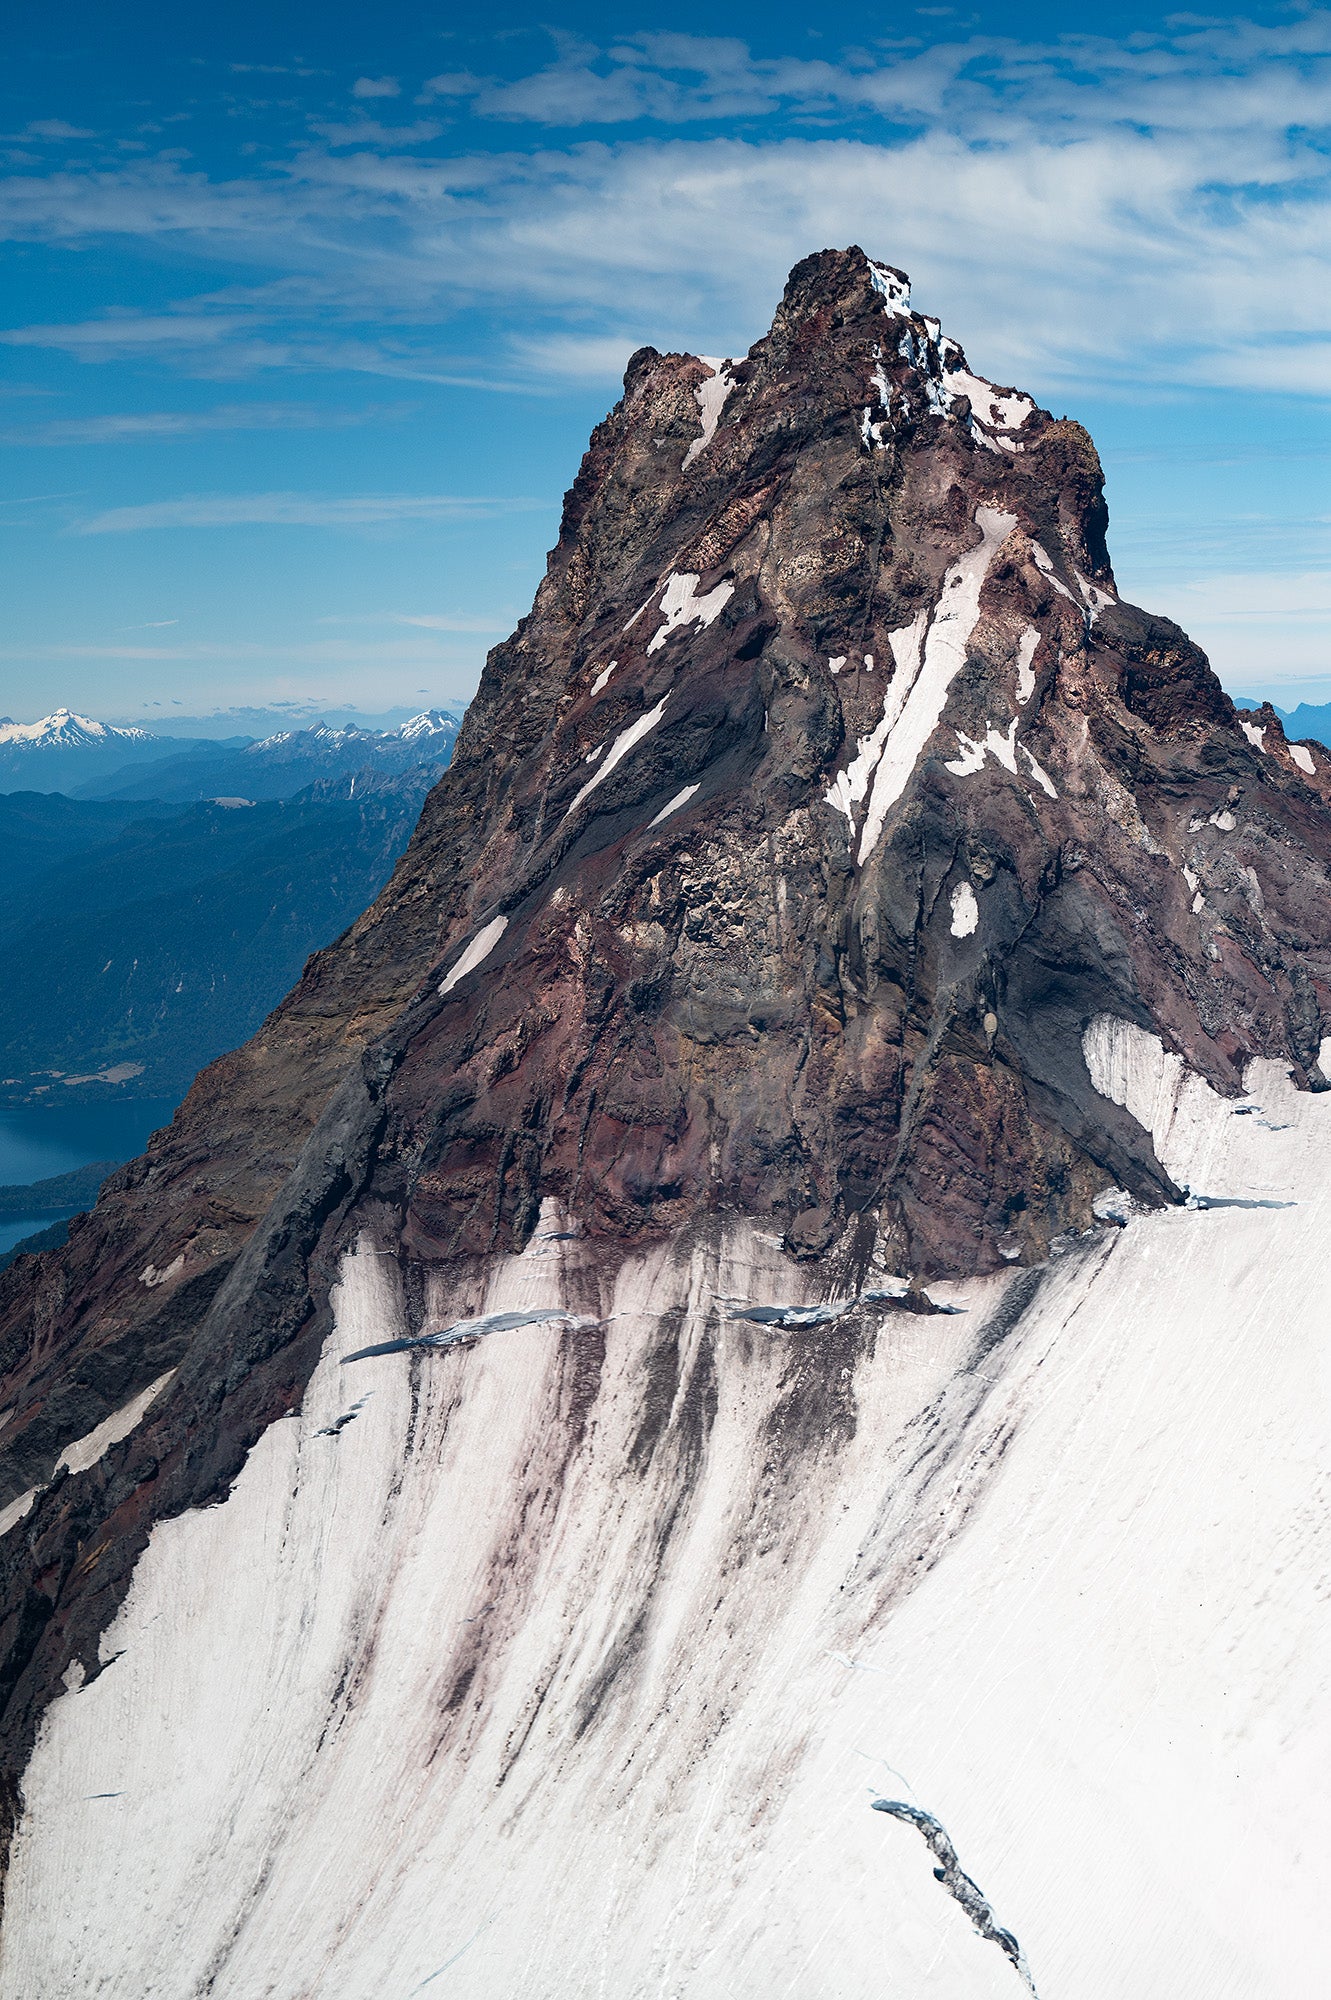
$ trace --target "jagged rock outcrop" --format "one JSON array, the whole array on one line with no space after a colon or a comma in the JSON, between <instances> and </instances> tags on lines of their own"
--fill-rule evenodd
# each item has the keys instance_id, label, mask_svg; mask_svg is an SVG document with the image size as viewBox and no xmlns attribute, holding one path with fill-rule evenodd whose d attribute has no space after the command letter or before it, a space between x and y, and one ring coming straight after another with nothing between
<instances>
[{"instance_id":1,"label":"jagged rock outcrop","mask_svg":"<svg viewBox=\"0 0 1331 2000\"><path fill-rule=\"evenodd\" d=\"M857 1435L856 1396L894 1292L969 1279L997 1314L978 1356L1001 1347L1036 1291L999 1293L1010 1265L1039 1273L1056 1250L1108 1256L1100 1215L1171 1208L1187 1191L1160 1123L1088 1061L1088 1031L1106 1019L1157 1043L1223 1115L1254 1059L1279 1060L1302 1092L1322 1087L1319 1053L1331 1016L1331 762L1322 747L1287 743L1274 713L1240 717L1183 632L1119 600L1109 562L1100 464L1085 431L972 374L958 345L910 307L905 277L854 249L812 256L794 270L770 333L738 362L640 351L568 494L559 542L529 618L491 655L449 769L388 889L244 1048L203 1074L170 1130L113 1181L64 1249L0 1276L5 1733L11 1825L40 1720L61 1687L86 1685L154 1525L225 1497L252 1447L300 1409L334 1325L333 1291L355 1246L393 1261L395 1289L379 1327L394 1346L494 1309L496 1272L529 1269L543 1239L571 1243L552 1310L566 1315L548 1448L572 1467L613 1377L601 1324L609 1312L674 1315L632 1358L660 1387L627 1461L671 1437L674 1522L705 1454L718 1364L680 1331L697 1312L726 1324L725 1283L747 1284L735 1240L762 1241L803 1301L868 1300L808 1334L762 1433L778 1488ZM635 1639L581 1695L579 1738L645 1641L647 1599ZM369 1427L359 1409L316 1432L344 1444ZM537 1508L492 1563L517 1563Z\"/></svg>"}]
</instances>

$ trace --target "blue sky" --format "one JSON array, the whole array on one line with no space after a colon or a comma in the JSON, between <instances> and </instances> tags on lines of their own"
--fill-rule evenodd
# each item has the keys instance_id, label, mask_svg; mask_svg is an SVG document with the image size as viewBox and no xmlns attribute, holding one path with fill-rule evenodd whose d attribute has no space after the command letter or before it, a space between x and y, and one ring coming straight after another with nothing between
<instances>
[{"instance_id":1,"label":"blue sky","mask_svg":"<svg viewBox=\"0 0 1331 2000\"><path fill-rule=\"evenodd\" d=\"M1234 690L1331 699L1331 11L1303 7L1172 17L1132 7L1070 7L661 6L483 7L234 5L214 10L12 3L0 102L0 243L5 265L0 324L1 712L28 717L58 704L157 721L243 703L390 707L466 698L485 653L528 607L579 455L635 345L738 353L765 329L789 265L812 248L854 241L912 273L917 304L940 315L979 370L1087 423L1107 464L1114 562L1124 591L1186 624Z\"/></svg>"}]
</instances>

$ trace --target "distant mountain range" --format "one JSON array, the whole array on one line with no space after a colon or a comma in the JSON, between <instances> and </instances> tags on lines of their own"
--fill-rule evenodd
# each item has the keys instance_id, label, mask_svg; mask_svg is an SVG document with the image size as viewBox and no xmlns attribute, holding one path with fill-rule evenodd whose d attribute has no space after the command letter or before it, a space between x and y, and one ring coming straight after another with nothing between
<instances>
[{"instance_id":1,"label":"distant mountain range","mask_svg":"<svg viewBox=\"0 0 1331 2000\"><path fill-rule=\"evenodd\" d=\"M446 763L459 727L457 717L436 709L419 714L392 731L319 723L255 739L243 735L224 740L157 735L138 727L111 725L62 708L36 722L22 723L0 717L0 792L66 792L80 798L183 802L237 796L253 801L291 797L311 783L370 769L401 773L419 762Z\"/></svg>"},{"instance_id":2,"label":"distant mountain range","mask_svg":"<svg viewBox=\"0 0 1331 2000\"><path fill-rule=\"evenodd\" d=\"M99 774L73 789L77 799L185 801L237 798L253 801L289 798L321 779L402 773L424 761L446 766L459 727L455 718L436 710L418 715L395 731L370 731L351 725L335 729L321 723L238 746L170 743L171 753L146 766L138 764Z\"/></svg>"},{"instance_id":3,"label":"distant mountain range","mask_svg":"<svg viewBox=\"0 0 1331 2000\"><path fill-rule=\"evenodd\" d=\"M296 978L309 953L328 944L374 899L406 844L426 793L442 774L453 733L423 724L411 740L398 734L396 756L413 759L404 770L368 763L349 773L336 765L353 748L338 731L320 777L293 796L231 806L178 795L173 801L100 801L29 792L0 797L0 955L10 972L0 989L0 1093L12 1099L181 1095L198 1068L247 1037ZM250 763L252 796L278 772L286 782L308 775L309 749L276 744Z\"/></svg>"}]
</instances>

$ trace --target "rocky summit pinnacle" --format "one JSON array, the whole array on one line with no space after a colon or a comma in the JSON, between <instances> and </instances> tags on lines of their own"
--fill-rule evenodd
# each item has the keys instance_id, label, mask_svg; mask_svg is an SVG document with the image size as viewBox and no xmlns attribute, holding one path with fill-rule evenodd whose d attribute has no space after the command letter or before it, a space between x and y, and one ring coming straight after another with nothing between
<instances>
[{"instance_id":1,"label":"rocky summit pinnacle","mask_svg":"<svg viewBox=\"0 0 1331 2000\"><path fill-rule=\"evenodd\" d=\"M797 1255L873 1240L892 1265L933 1274L1038 1260L1111 1183L1157 1202L1177 1197L1139 1128L1093 1092L1081 1050L1084 1022L1103 1011L1166 1030L1171 1044L1222 1089L1236 1090L1244 1057L1279 1049L1307 1071L1318 1049L1317 961L1278 944L1310 886L1269 818L1304 823L1329 781L1325 754L1285 746L1277 726L1256 747L1199 653L1176 628L1119 602L1109 564L1100 465L1084 431L971 374L961 349L909 306L905 277L850 250L797 266L769 334L739 363L637 353L622 403L592 439L531 617L490 659L458 753L480 786L455 913L423 993L396 1030L376 1193L400 1206L412 1250L443 1259L523 1243L547 1194L577 1205L591 1231L626 1241L716 1208L771 1216ZM1231 789L1250 795L1246 838L1260 853L1261 899L1229 871ZM417 844L451 841L449 791L428 807Z\"/></svg>"},{"instance_id":2,"label":"rocky summit pinnacle","mask_svg":"<svg viewBox=\"0 0 1331 2000\"><path fill-rule=\"evenodd\" d=\"M38 1725L56 1693L91 1676L155 1524L226 1498L256 1441L296 1435L333 1339L356 1368L468 1366L476 1341L557 1339L569 1359L524 1466L555 1450L566 1480L616 1377L600 1327L646 1313L657 1331L639 1359L652 1391L624 1463L645 1466L675 1426L685 1488L702 1462L723 1361L681 1358L690 1314L806 1340L752 1449L766 1469L854 1438L852 1379L874 1346L864 1312L937 1311L928 1285L1010 1286L968 1370L1018 1323L1053 1255L1106 1255L1107 1222L1181 1205L1191 1190L1170 1125L1181 1076L1226 1111L1254 1060L1276 1060L1306 1097L1331 1023L1331 762L1321 746L1287 742L1274 712L1241 717L1179 627L1121 601L1110 564L1101 465L1084 429L973 373L959 344L912 307L906 275L854 248L812 255L794 268L769 332L742 359L635 353L620 402L592 436L531 612L488 660L454 755L388 888L245 1047L202 1074L170 1129L113 1179L65 1246L0 1277L5 1724L11 1829ZM644 1641L642 1624L582 1680L577 1741ZM374 1255L399 1301L339 1321L355 1260ZM438 1729L463 1728L481 1655L459 1653ZM484 1576L490 1616L530 1531L500 1497L509 1554ZM708 1244L707 1276L621 1294L623 1271L680 1269ZM371 1426L363 1400L310 1433L346 1452ZM554 1251L564 1271L558 1300L535 1295ZM795 1303L763 1297L764 1256ZM67 1456L133 1411L108 1447ZM1149 1044L1160 1096L1139 1081Z\"/></svg>"}]
</instances>

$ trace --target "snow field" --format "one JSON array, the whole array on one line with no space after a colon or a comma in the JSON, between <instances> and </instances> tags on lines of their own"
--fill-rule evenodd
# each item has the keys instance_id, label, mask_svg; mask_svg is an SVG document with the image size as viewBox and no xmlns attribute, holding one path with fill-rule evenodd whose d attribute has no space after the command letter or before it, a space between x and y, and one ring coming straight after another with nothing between
<instances>
[{"instance_id":1,"label":"snow field","mask_svg":"<svg viewBox=\"0 0 1331 2000\"><path fill-rule=\"evenodd\" d=\"M1331 1097L1296 1093L1275 1064L1253 1066L1257 1118L1217 1097L1140 1030L1100 1021L1086 1037L1091 1075L1156 1134L1171 1172L1206 1194L1296 1206L1146 1215L1051 1264L1014 1329L990 1347L978 1337L1005 1285L1032 1286L1030 1273L931 1290L971 1309L955 1316L887 1315L874 1336L823 1327L795 1333L724 1319L717 1298L781 1305L818 1291L757 1224L628 1259L612 1273L551 1214L523 1257L496 1260L481 1296L440 1293L434 1316L549 1307L614 1314L599 1331L497 1330L472 1350L339 1363L340 1355L402 1331L395 1263L366 1237L343 1271L335 1330L299 1413L264 1434L225 1504L159 1526L102 1650L106 1671L54 1704L28 1774L9 1890L0 1990L24 1995L391 2000L425 1990L480 2000L828 2000L1019 2000L1021 1978L940 1886L918 1830L868 1809L877 1795L929 1812L1026 1956L1040 2000L1320 2000L1331 1783L1326 1572L1327 1313L1319 1274L1331 1203ZM365 1398L337 1437L317 1435Z\"/></svg>"}]
</instances>

